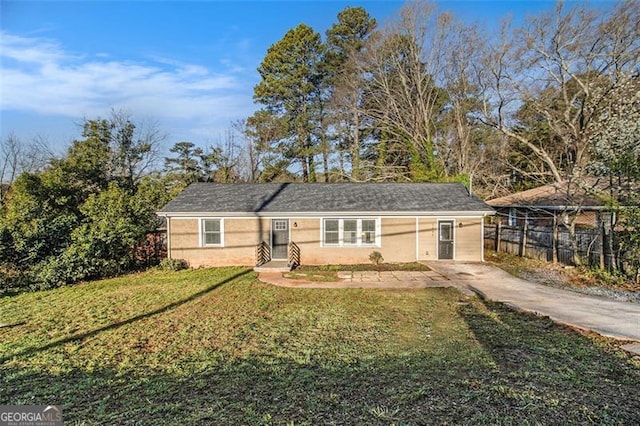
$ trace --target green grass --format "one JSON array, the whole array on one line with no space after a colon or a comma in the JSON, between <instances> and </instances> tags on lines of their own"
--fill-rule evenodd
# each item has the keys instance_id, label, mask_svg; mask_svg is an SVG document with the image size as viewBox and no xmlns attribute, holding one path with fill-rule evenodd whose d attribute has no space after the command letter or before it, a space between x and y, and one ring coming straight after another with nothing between
<instances>
[{"instance_id":1,"label":"green grass","mask_svg":"<svg viewBox=\"0 0 640 426\"><path fill-rule=\"evenodd\" d=\"M153 272L0 299L0 324L24 324L0 328L0 404L63 404L66 424L481 424L636 424L640 418L639 361L618 350L616 342L584 336L544 318L514 312L498 304L488 304L450 289L403 290L321 289L288 289L258 283L253 272L237 268Z\"/></svg>"}]
</instances>

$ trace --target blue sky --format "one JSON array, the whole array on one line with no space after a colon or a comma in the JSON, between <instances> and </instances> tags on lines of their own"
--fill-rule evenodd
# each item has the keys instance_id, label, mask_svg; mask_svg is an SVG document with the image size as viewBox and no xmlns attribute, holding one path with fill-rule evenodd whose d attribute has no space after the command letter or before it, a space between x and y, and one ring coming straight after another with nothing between
<instances>
[{"instance_id":1,"label":"blue sky","mask_svg":"<svg viewBox=\"0 0 640 426\"><path fill-rule=\"evenodd\" d=\"M11 131L25 142L39 135L60 151L81 134L78 125L85 118L107 117L112 108L127 110L137 122L157 122L160 129L167 133L167 146L184 139L202 146L218 143L233 121L248 117L258 108L252 101L253 87L260 81L257 69L269 46L276 42L290 29L303 22L322 34L335 22L337 13L348 6L362 6L381 23L392 17L403 4L398 1L125 1L10 1L0 0L0 129L3 140ZM527 14L554 7L549 1L438 1L440 7L467 21L477 21L493 29L510 12L517 21Z\"/></svg>"}]
</instances>

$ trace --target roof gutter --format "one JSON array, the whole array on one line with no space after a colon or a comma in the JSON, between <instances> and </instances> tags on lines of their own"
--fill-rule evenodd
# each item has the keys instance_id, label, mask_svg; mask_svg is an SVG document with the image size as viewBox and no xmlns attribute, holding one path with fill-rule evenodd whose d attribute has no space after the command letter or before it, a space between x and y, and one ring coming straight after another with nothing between
<instances>
[{"instance_id":1,"label":"roof gutter","mask_svg":"<svg viewBox=\"0 0 640 426\"><path fill-rule=\"evenodd\" d=\"M292 212L231 212L209 211L175 212L166 212L160 211L155 213L161 217L260 217L318 217L373 216L426 216L441 217L445 216L464 217L482 217L496 214L495 210L479 210L477 211L394 211L352 211L354 212L334 211Z\"/></svg>"}]
</instances>

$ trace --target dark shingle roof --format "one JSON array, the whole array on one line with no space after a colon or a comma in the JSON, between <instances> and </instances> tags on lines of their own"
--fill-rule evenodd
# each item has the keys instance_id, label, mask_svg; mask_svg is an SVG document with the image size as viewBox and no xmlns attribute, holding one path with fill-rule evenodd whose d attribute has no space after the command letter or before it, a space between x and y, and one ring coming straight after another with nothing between
<instances>
[{"instance_id":1,"label":"dark shingle roof","mask_svg":"<svg viewBox=\"0 0 640 426\"><path fill-rule=\"evenodd\" d=\"M307 213L318 212L323 213L362 212L464 212L468 211L493 213L493 209L475 196L470 196L465 187L459 184L409 183L316 183L310 184L292 183L242 184L228 184L196 183L191 185L165 206L159 213Z\"/></svg>"}]
</instances>

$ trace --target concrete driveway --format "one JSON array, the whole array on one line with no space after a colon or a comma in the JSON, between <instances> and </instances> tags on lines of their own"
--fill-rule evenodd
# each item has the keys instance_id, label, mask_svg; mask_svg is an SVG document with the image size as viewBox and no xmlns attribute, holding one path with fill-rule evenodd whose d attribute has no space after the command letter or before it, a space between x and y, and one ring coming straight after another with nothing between
<instances>
[{"instance_id":1,"label":"concrete driveway","mask_svg":"<svg viewBox=\"0 0 640 426\"><path fill-rule=\"evenodd\" d=\"M640 341L640 304L628 302L617 301L595 296L591 296L534 283L517 278L492 265L477 263L447 262L427 262L428 266L448 279L454 287L470 289L489 300L503 302L519 309L548 316L555 321L575 327L594 331L605 336Z\"/></svg>"}]
</instances>

